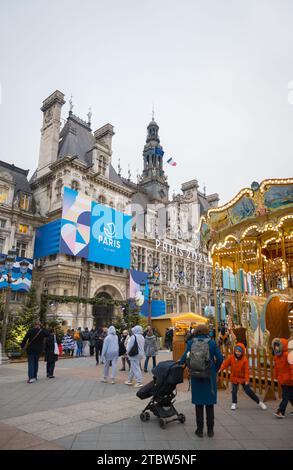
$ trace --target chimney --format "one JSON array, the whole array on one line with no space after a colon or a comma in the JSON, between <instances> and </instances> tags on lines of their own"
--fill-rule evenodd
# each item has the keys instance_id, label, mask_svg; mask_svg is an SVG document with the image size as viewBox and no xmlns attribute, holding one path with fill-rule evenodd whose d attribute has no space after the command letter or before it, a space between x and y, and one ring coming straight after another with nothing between
<instances>
[{"instance_id":1,"label":"chimney","mask_svg":"<svg viewBox=\"0 0 293 470\"><path fill-rule=\"evenodd\" d=\"M41 109L43 113L43 125L41 131L41 138L37 173L37 177L42 176L49 171L49 165L56 161L57 159L59 143L59 136L61 124L61 109L65 102L63 93L57 90L43 101L43 105Z\"/></svg>"}]
</instances>

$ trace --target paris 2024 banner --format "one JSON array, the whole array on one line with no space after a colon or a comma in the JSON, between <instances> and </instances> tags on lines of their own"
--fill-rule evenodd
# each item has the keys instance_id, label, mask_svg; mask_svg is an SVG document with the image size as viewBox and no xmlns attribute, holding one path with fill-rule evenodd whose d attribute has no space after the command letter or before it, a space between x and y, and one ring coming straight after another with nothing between
<instances>
[{"instance_id":1,"label":"paris 2024 banner","mask_svg":"<svg viewBox=\"0 0 293 470\"><path fill-rule=\"evenodd\" d=\"M64 191L62 219L45 225L39 228L36 235L35 254L35 258L47 256L51 254L60 253L84 258L90 261L128 269L130 268L131 242L131 216L118 211L110 207L97 203L86 195L69 188L65 186Z\"/></svg>"}]
</instances>

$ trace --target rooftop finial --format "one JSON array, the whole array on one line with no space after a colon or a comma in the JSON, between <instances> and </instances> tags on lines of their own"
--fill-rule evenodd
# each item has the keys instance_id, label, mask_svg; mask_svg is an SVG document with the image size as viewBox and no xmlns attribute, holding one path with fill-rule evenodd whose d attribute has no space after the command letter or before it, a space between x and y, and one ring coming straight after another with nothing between
<instances>
[{"instance_id":1,"label":"rooftop finial","mask_svg":"<svg viewBox=\"0 0 293 470\"><path fill-rule=\"evenodd\" d=\"M73 107L74 107L72 99L73 98L72 93L69 101L70 108L69 111L70 114L72 114Z\"/></svg>"},{"instance_id":2,"label":"rooftop finial","mask_svg":"<svg viewBox=\"0 0 293 470\"><path fill-rule=\"evenodd\" d=\"M154 121L154 103L152 106L152 121Z\"/></svg>"},{"instance_id":3,"label":"rooftop finial","mask_svg":"<svg viewBox=\"0 0 293 470\"><path fill-rule=\"evenodd\" d=\"M120 178L121 176L121 170L120 157L118 160L118 174Z\"/></svg>"},{"instance_id":4,"label":"rooftop finial","mask_svg":"<svg viewBox=\"0 0 293 470\"><path fill-rule=\"evenodd\" d=\"M88 119L88 123L90 126L91 122L92 112L91 111L91 107L89 107L89 110L87 114Z\"/></svg>"},{"instance_id":5,"label":"rooftop finial","mask_svg":"<svg viewBox=\"0 0 293 470\"><path fill-rule=\"evenodd\" d=\"M130 182L131 179L131 175L130 166L128 163L128 179Z\"/></svg>"},{"instance_id":6,"label":"rooftop finial","mask_svg":"<svg viewBox=\"0 0 293 470\"><path fill-rule=\"evenodd\" d=\"M206 195L206 186L204 182L203 191L205 197Z\"/></svg>"}]
</instances>

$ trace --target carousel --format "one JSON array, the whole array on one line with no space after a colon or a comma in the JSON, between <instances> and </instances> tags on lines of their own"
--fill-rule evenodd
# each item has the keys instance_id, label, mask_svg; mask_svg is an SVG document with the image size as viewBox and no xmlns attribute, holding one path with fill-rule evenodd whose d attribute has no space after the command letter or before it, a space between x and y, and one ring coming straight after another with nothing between
<instances>
[{"instance_id":1,"label":"carousel","mask_svg":"<svg viewBox=\"0 0 293 470\"><path fill-rule=\"evenodd\" d=\"M265 180L260 184L253 182L250 188L242 189L233 200L221 207L210 209L206 216L202 218L199 230L200 241L208 247L210 259L213 266L213 274L214 306L216 330L220 321L224 320L230 328L245 328L248 347L267 347L273 337L293 338L293 179L275 179Z\"/></svg>"}]
</instances>

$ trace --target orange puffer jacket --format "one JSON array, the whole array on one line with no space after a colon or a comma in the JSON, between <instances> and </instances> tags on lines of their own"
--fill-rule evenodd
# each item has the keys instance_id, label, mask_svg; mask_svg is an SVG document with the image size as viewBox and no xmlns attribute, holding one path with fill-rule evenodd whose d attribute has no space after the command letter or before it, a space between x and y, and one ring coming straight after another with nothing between
<instances>
[{"instance_id":1,"label":"orange puffer jacket","mask_svg":"<svg viewBox=\"0 0 293 470\"><path fill-rule=\"evenodd\" d=\"M283 346L283 352L281 356L274 355L274 377L278 380L279 384L293 386L293 365L288 363L288 340L283 338L279 339Z\"/></svg>"},{"instance_id":2,"label":"orange puffer jacket","mask_svg":"<svg viewBox=\"0 0 293 470\"><path fill-rule=\"evenodd\" d=\"M241 343L237 343L236 346L241 348L243 352L241 359L236 359L234 354L229 356L222 364L220 370L221 371L231 366L231 374L230 379L231 383L236 384L240 384L249 383L249 370L248 361L246 355L245 356L246 351L245 346Z\"/></svg>"}]
</instances>

